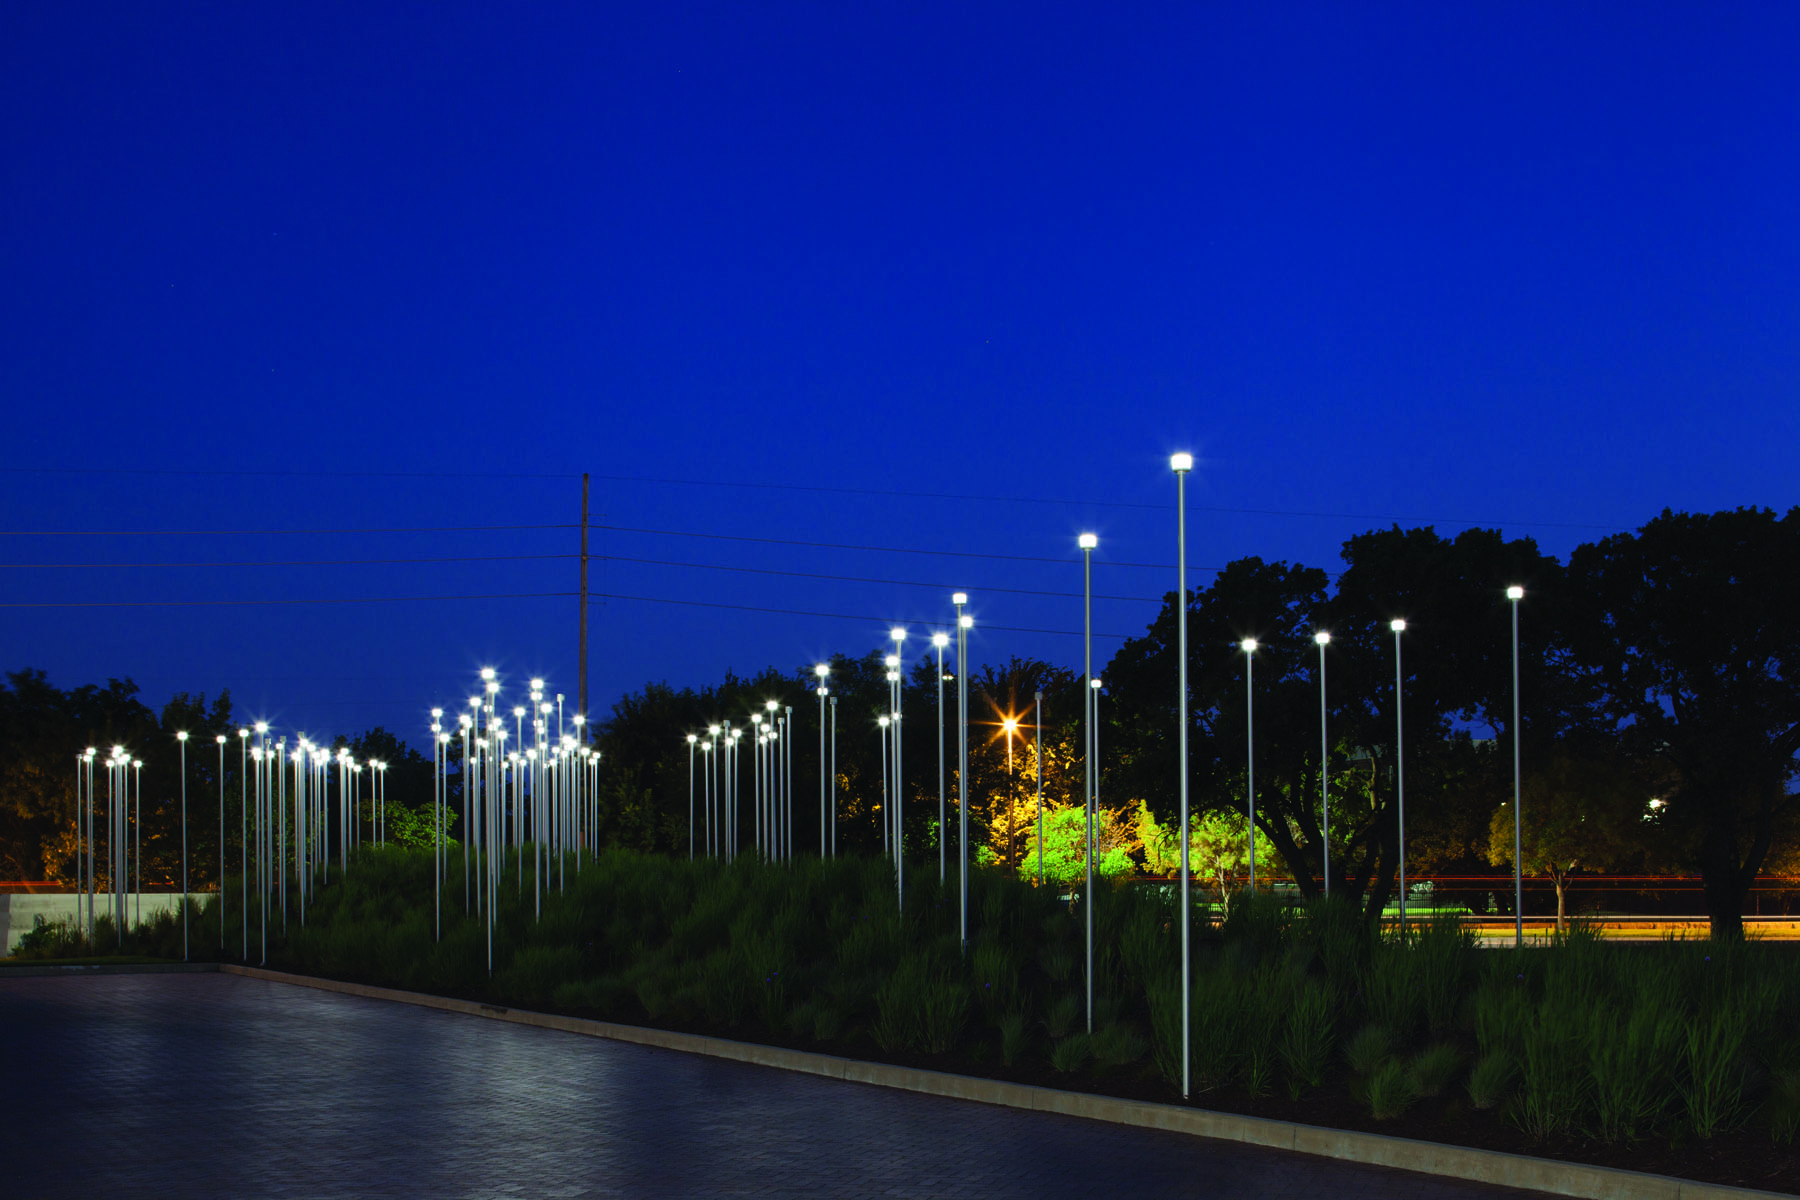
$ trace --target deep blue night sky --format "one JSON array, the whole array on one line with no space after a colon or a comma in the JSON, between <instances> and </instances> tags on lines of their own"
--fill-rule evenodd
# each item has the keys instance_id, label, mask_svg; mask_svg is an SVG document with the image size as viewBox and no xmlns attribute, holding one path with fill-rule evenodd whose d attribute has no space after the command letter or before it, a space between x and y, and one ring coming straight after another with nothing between
<instances>
[{"instance_id":1,"label":"deep blue night sky","mask_svg":"<svg viewBox=\"0 0 1800 1200\"><path fill-rule=\"evenodd\" d=\"M1175 554L1169 451L1195 452L1190 560L1198 569L1251 553L1333 567L1343 538L1387 521L1496 524L1558 553L1661 510L1800 503L1799 9L1789 5L1242 6L347 6L12 5L0 12L0 526L7 530L274 530L571 524L582 471L593 472L596 523L643 529L1061 560L1049 563L596 531L596 592L849 615L853 620L613 599L593 611L594 708L653 678L681 685L879 647L889 622L946 622L952 586L974 593L979 660L1029 654L1078 665L1079 638L1080 620L1079 599L998 591L1080 592L1076 532L1099 532L1095 590L1106 635L1140 632L1172 578ZM410 737L487 662L574 693L575 600L559 597L267 606L35 608L0 610L0 668L44 667L62 687L130 675L151 700L230 685L243 711L319 735L384 723ZM276 600L573 592L574 559L234 566L49 566L573 555L576 533L561 530L0 538L0 603ZM631 559L859 577L868 583L655 564Z\"/></svg>"}]
</instances>

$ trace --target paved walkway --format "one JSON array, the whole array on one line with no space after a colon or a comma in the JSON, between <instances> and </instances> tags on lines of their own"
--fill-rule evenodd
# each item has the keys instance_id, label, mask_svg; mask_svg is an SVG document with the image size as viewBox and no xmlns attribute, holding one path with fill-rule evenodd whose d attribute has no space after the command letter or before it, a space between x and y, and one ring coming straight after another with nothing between
<instances>
[{"instance_id":1,"label":"paved walkway","mask_svg":"<svg viewBox=\"0 0 1800 1200\"><path fill-rule=\"evenodd\" d=\"M161 975L0 981L0 1069L8 1111L0 1115L0 1176L5 1194L20 1196L734 1196L739 1195L1061 1197L1505 1197L1523 1193L1163 1133L913 1094L226 975Z\"/></svg>"}]
</instances>

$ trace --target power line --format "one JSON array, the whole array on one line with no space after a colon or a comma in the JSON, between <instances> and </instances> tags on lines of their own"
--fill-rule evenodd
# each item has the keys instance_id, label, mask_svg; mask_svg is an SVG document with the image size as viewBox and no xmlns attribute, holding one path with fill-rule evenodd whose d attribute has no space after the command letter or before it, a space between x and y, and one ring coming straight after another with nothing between
<instances>
[{"instance_id":1,"label":"power line","mask_svg":"<svg viewBox=\"0 0 1800 1200\"><path fill-rule=\"evenodd\" d=\"M590 478L604 482L862 496L891 499L922 499L1172 512L1173 504L1064 498L951 493L897 489L874 489L750 481L592 474ZM580 480L581 473L404 472L113 468L0 467L4 473L129 475L215 477L263 476L278 477L429 479L509 479ZM1623 527L1615 524L1455 518L1425 516L1190 505L1189 512L1344 520L1361 520L1487 527L1514 526L1615 531Z\"/></svg>"},{"instance_id":2,"label":"power line","mask_svg":"<svg viewBox=\"0 0 1800 1200\"><path fill-rule=\"evenodd\" d=\"M812 548L1020 562L1048 563L1072 567L1080 565L1079 557L1052 557L1013 555L837 543L764 537L679 531L596 524L590 528L609 531L660 536L683 537ZM1175 570L1175 564L1108 561L1103 565L1110 566Z\"/></svg>"},{"instance_id":3,"label":"power line","mask_svg":"<svg viewBox=\"0 0 1800 1200\"><path fill-rule=\"evenodd\" d=\"M15 467L0 467L0 472L15 474L90 475L127 475L169 477L236 477L437 479L579 479L581 474L468 472L403 472L270 469L266 470L228 469L102 468Z\"/></svg>"},{"instance_id":4,"label":"power line","mask_svg":"<svg viewBox=\"0 0 1800 1200\"><path fill-rule=\"evenodd\" d=\"M358 534L545 530L580 528L578 523L488 525L478 526L334 528L292 529L156 530L0 530L0 536L88 537L115 536L251 536L305 534Z\"/></svg>"},{"instance_id":5,"label":"power line","mask_svg":"<svg viewBox=\"0 0 1800 1200\"><path fill-rule=\"evenodd\" d=\"M423 601L561 598L577 597L579 593L568 591L549 592L367 597L322 599L310 598L243 600L30 602L3 602L0 609L198 607L242 607L401 603ZM891 622L894 617L791 609L614 593L590 592L590 600L607 599L785 615L806 616L881 624ZM1081 636L1081 631L995 625L983 625L987 630L1070 636ZM1123 639L1133 635L1096 632L1095 636Z\"/></svg>"},{"instance_id":6,"label":"power line","mask_svg":"<svg viewBox=\"0 0 1800 1200\"><path fill-rule=\"evenodd\" d=\"M405 558L298 560L184 561L91 563L0 563L0 569L118 568L206 567L215 568L345 565L403 565L471 562L528 561L580 558L574 553L556 554L468 556Z\"/></svg>"},{"instance_id":7,"label":"power line","mask_svg":"<svg viewBox=\"0 0 1800 1200\"><path fill-rule=\"evenodd\" d=\"M44 563L0 563L0 569L36 569L87 568L110 569L189 567L216 568L273 567L309 567L331 565L404 565L559 560L579 559L576 553L557 554L303 560L243 560ZM924 588L948 591L960 586L987 593L1079 599L1082 593L867 577L610 555L592 554L589 558L604 561L807 579ZM1095 594L1093 599L1156 603L1160 597Z\"/></svg>"},{"instance_id":8,"label":"power line","mask_svg":"<svg viewBox=\"0 0 1800 1200\"><path fill-rule=\"evenodd\" d=\"M67 608L227 607L242 606L282 606L399 603L419 601L514 599L576 596L577 592L559 592L507 593L337 598L295 598L242 600L126 601L16 602L0 602L0 608L16 609Z\"/></svg>"},{"instance_id":9,"label":"power line","mask_svg":"<svg viewBox=\"0 0 1800 1200\"><path fill-rule=\"evenodd\" d=\"M1083 593L906 580L889 579L710 564L609 555L591 555L595 559L644 565L652 565L832 581L925 588L943 591L955 591L958 587L975 592L1080 599ZM1160 602L1161 597L1107 595L1095 594L1094 599L1155 603ZM1214 568L1196 567L1196 571Z\"/></svg>"},{"instance_id":10,"label":"power line","mask_svg":"<svg viewBox=\"0 0 1800 1200\"><path fill-rule=\"evenodd\" d=\"M614 599L785 615L792 615L856 621L861 623L890 624L895 619L892 615L880 616L779 608L700 601L594 592L590 594L593 599ZM1006 626L982 623L978 628L996 631L1029 633L1081 637L1083 631ZM1097 632L1092 636L1125 639L1135 635Z\"/></svg>"}]
</instances>

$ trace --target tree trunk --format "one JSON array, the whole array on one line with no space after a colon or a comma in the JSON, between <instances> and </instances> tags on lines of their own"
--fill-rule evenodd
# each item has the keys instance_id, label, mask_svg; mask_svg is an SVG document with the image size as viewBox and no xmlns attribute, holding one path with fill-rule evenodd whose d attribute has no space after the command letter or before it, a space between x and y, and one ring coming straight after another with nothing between
<instances>
[{"instance_id":1,"label":"tree trunk","mask_svg":"<svg viewBox=\"0 0 1800 1200\"><path fill-rule=\"evenodd\" d=\"M1742 913L1743 901L1748 889L1737 881L1737 871L1717 872L1703 869L1703 893L1706 905L1711 940L1742 940L1744 930Z\"/></svg>"},{"instance_id":2,"label":"tree trunk","mask_svg":"<svg viewBox=\"0 0 1800 1200\"><path fill-rule=\"evenodd\" d=\"M1701 849L1700 862L1704 896L1711 938L1715 940L1741 940L1744 932L1743 908L1751 884L1759 873L1768 852L1772 828L1772 806L1766 806L1756 816L1756 827L1746 859L1740 863L1736 822L1717 821L1707 829Z\"/></svg>"},{"instance_id":3,"label":"tree trunk","mask_svg":"<svg viewBox=\"0 0 1800 1200\"><path fill-rule=\"evenodd\" d=\"M1565 916L1565 892L1566 876L1561 872L1553 870L1551 872L1557 900L1556 931L1560 934L1566 931Z\"/></svg>"}]
</instances>

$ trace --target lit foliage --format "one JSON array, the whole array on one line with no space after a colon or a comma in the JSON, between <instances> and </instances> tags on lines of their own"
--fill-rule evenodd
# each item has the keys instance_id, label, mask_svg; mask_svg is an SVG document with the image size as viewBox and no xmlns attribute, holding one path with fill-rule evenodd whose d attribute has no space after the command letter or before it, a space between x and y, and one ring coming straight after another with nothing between
<instances>
[{"instance_id":1,"label":"lit foliage","mask_svg":"<svg viewBox=\"0 0 1800 1200\"><path fill-rule=\"evenodd\" d=\"M1047 806L1044 816L1043 869L1046 881L1066 886L1086 878L1086 825L1082 807L1077 804ZM1134 825L1127 819L1124 810L1101 808L1097 812L1094 865L1096 874L1105 878L1117 878L1133 874L1138 866L1131 855L1139 846ZM1038 868L1038 840L1034 822L1026 835L1024 855L1015 868L1019 879L1036 880Z\"/></svg>"}]
</instances>

